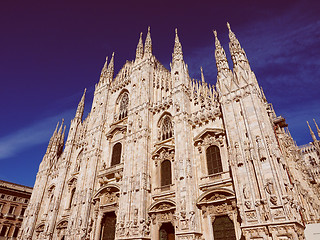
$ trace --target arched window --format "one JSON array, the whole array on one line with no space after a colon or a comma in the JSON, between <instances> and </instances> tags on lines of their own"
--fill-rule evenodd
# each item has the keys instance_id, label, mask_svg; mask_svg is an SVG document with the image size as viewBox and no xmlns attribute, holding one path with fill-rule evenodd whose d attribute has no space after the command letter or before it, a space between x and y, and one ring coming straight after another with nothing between
<instances>
[{"instance_id":1,"label":"arched window","mask_svg":"<svg viewBox=\"0 0 320 240\"><path fill-rule=\"evenodd\" d=\"M75 192L76 188L73 188L71 191L69 205L69 210L71 208L73 203L74 197Z\"/></svg>"},{"instance_id":2,"label":"arched window","mask_svg":"<svg viewBox=\"0 0 320 240\"><path fill-rule=\"evenodd\" d=\"M120 120L126 117L127 117L128 111L129 98L128 93L124 92L126 93L123 93L120 101L119 113L119 117L118 119Z\"/></svg>"},{"instance_id":3,"label":"arched window","mask_svg":"<svg viewBox=\"0 0 320 240\"><path fill-rule=\"evenodd\" d=\"M216 216L214 223L213 221L213 226L214 240L236 240L234 225L232 221L226 216L218 216L217 218Z\"/></svg>"},{"instance_id":4,"label":"arched window","mask_svg":"<svg viewBox=\"0 0 320 240\"><path fill-rule=\"evenodd\" d=\"M211 146L207 148L206 153L207 162L208 174L209 175L217 173L222 172L222 166L220 152L219 148L216 146Z\"/></svg>"},{"instance_id":5,"label":"arched window","mask_svg":"<svg viewBox=\"0 0 320 240\"><path fill-rule=\"evenodd\" d=\"M161 164L161 187L168 186L172 184L172 179L171 166L171 162L168 160L164 160Z\"/></svg>"},{"instance_id":6,"label":"arched window","mask_svg":"<svg viewBox=\"0 0 320 240\"><path fill-rule=\"evenodd\" d=\"M173 128L171 118L168 116L164 116L164 118L162 122L161 131L161 140L165 140L171 138L173 135Z\"/></svg>"},{"instance_id":7,"label":"arched window","mask_svg":"<svg viewBox=\"0 0 320 240\"><path fill-rule=\"evenodd\" d=\"M122 147L121 143L117 143L113 146L112 157L111 162L111 166L113 166L119 164L120 164L121 160L121 155Z\"/></svg>"}]
</instances>

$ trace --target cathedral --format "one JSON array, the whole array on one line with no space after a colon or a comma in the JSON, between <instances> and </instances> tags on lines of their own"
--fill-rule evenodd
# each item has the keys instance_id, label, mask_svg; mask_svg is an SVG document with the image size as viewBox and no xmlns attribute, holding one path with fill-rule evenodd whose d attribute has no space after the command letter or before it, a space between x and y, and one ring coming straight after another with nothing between
<instances>
[{"instance_id":1,"label":"cathedral","mask_svg":"<svg viewBox=\"0 0 320 240\"><path fill-rule=\"evenodd\" d=\"M284 118L276 115L271 103L268 102L251 68L245 52L228 23L229 33L229 48L233 65L231 69L215 30L215 56L217 71L217 85L207 83L201 68L201 80L190 79L188 65L184 62L182 47L176 30L170 69L165 68L152 53L152 41L149 27L144 43L141 34L137 45L135 59L126 62L118 73L114 75L114 53L108 63L107 58L95 89L90 113L83 119L85 91L80 101L66 137L64 123L58 124L51 138L38 171L34 188L18 238L22 240L173 240L233 240L244 239L267 240L275 239L288 240L305 239L305 229L307 224L320 222L320 159L320 143L310 128L314 141L299 148L291 136Z\"/></svg>"}]
</instances>

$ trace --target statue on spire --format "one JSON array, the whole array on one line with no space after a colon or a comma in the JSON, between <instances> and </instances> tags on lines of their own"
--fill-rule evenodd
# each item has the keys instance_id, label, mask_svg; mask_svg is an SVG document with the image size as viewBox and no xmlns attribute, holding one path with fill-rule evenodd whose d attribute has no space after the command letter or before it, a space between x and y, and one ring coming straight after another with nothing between
<instances>
[{"instance_id":1,"label":"statue on spire","mask_svg":"<svg viewBox=\"0 0 320 240\"><path fill-rule=\"evenodd\" d=\"M136 50L136 61L142 59L144 54L143 44L142 39L142 34L143 34L141 31L139 40Z\"/></svg>"},{"instance_id":2,"label":"statue on spire","mask_svg":"<svg viewBox=\"0 0 320 240\"><path fill-rule=\"evenodd\" d=\"M145 42L144 55L144 57L149 58L152 56L152 44L150 32L150 25L148 28L148 31Z\"/></svg>"}]
</instances>

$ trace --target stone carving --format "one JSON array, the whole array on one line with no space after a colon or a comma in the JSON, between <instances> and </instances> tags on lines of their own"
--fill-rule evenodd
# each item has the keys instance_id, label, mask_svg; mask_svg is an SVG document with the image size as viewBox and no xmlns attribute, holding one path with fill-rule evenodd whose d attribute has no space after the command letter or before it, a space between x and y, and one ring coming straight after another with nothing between
<instances>
[{"instance_id":1,"label":"stone carving","mask_svg":"<svg viewBox=\"0 0 320 240\"><path fill-rule=\"evenodd\" d=\"M64 125L58 126L51 138L39 169L32 198L22 226L21 239L99 239L103 230L102 223L107 213L116 217L116 239L159 239L159 226L170 222L175 229L176 239L213 239L212 221L226 215L233 221L237 238L252 239L280 238L279 232L293 239L302 238L303 224L320 220L320 193L318 185L320 178L319 144L314 133L312 143L299 149L286 128L285 119L277 116L263 94L243 49L229 26L231 56L234 68L230 69L224 50L215 33L215 52L217 71L217 83L213 85L206 82L202 70L201 81L190 79L187 65L184 61L179 37L176 32L174 52L169 70L153 56L150 29L145 45L140 37L135 60L129 61L115 74L114 55L104 66L99 81L94 88L94 99L91 112L83 119L85 94L81 99L67 137L63 133ZM223 168L216 169L213 161L207 161L206 149L210 146L218 146ZM121 161L111 166L112 145L122 143L118 156ZM160 165L163 160L171 161L171 174L162 177ZM161 177L167 178L173 180L169 190L161 187ZM210 163L213 174L206 175ZM10 199L2 198L0 193L0 201L14 201ZM285 232L282 227L291 227ZM47 190L54 186L49 195ZM211 155L218 156L218 150Z\"/></svg>"}]
</instances>

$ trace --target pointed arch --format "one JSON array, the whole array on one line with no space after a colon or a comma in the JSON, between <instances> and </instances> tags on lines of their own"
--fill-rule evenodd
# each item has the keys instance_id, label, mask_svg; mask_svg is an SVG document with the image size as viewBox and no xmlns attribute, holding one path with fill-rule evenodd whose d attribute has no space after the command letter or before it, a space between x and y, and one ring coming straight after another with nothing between
<instances>
[{"instance_id":1,"label":"pointed arch","mask_svg":"<svg viewBox=\"0 0 320 240\"><path fill-rule=\"evenodd\" d=\"M48 191L49 193L53 193L53 192L55 188L55 184L54 183L52 184L48 187Z\"/></svg>"},{"instance_id":2,"label":"pointed arch","mask_svg":"<svg viewBox=\"0 0 320 240\"><path fill-rule=\"evenodd\" d=\"M127 89L123 89L120 93L116 101L116 114L115 119L119 121L127 117L128 113L129 101L129 93Z\"/></svg>"},{"instance_id":3,"label":"pointed arch","mask_svg":"<svg viewBox=\"0 0 320 240\"><path fill-rule=\"evenodd\" d=\"M162 141L172 138L174 136L174 132L173 125L172 116L170 113L166 112L162 114L159 120L157 125L158 125L159 130L158 139Z\"/></svg>"}]
</instances>

